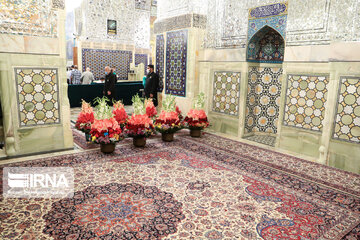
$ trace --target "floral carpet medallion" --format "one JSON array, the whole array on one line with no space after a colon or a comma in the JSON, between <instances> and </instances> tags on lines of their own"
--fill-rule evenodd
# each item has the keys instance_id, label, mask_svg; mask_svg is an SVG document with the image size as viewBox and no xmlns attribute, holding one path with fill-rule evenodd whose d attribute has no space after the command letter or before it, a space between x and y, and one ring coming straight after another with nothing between
<instances>
[{"instance_id":1,"label":"floral carpet medallion","mask_svg":"<svg viewBox=\"0 0 360 240\"><path fill-rule=\"evenodd\" d=\"M89 187L82 191L75 193L74 198L62 200L53 204L51 211L45 215L46 225L44 232L57 239L87 239L91 238L110 239L159 239L177 231L177 224L185 217L182 213L182 204L174 199L172 194L160 191L157 187L147 187L136 184L110 184L103 186L99 186Z\"/></svg>"},{"instance_id":2,"label":"floral carpet medallion","mask_svg":"<svg viewBox=\"0 0 360 240\"><path fill-rule=\"evenodd\" d=\"M14 164L10 166L69 166L74 168L75 178L75 196L71 199L0 199L0 239L164 239L200 239L204 240L237 239L299 239L332 239L359 239L360 221L360 176L293 157L208 134L199 139L195 139L179 134L173 143L163 143L159 136L148 142L145 148L134 148L131 143L118 145L113 154L105 155L96 150Z\"/></svg>"}]
</instances>

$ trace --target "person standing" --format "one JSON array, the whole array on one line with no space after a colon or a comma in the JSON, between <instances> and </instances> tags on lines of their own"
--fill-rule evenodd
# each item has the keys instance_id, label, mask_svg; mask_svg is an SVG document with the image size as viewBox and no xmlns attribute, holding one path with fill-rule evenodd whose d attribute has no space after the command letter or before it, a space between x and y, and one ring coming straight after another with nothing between
<instances>
[{"instance_id":1,"label":"person standing","mask_svg":"<svg viewBox=\"0 0 360 240\"><path fill-rule=\"evenodd\" d=\"M75 65L74 68L71 73L70 79L70 83L75 85L79 85L81 84L80 80L81 76L81 72L78 69L77 65Z\"/></svg>"},{"instance_id":2,"label":"person standing","mask_svg":"<svg viewBox=\"0 0 360 240\"><path fill-rule=\"evenodd\" d=\"M148 98L152 98L153 100L154 105L156 106L158 105L157 92L159 85L159 76L158 74L154 72L154 65L148 65L147 68L147 74L144 92L145 92L145 97Z\"/></svg>"},{"instance_id":3,"label":"person standing","mask_svg":"<svg viewBox=\"0 0 360 240\"><path fill-rule=\"evenodd\" d=\"M81 79L81 83L85 85L85 84L88 85L92 83L95 79L94 80L93 72L92 74L89 67L87 67L85 72L82 75L80 81Z\"/></svg>"},{"instance_id":4,"label":"person standing","mask_svg":"<svg viewBox=\"0 0 360 240\"><path fill-rule=\"evenodd\" d=\"M105 69L105 80L103 94L105 96L112 102L114 100L116 100L116 96L115 85L117 81L116 76L113 72L111 68L108 66L106 66Z\"/></svg>"}]
</instances>

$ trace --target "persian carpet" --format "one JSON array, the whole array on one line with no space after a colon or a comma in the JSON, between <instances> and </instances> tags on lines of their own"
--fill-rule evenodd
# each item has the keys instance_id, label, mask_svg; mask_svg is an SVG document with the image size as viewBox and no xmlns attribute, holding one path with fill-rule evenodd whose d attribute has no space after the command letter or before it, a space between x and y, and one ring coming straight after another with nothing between
<instances>
[{"instance_id":1,"label":"persian carpet","mask_svg":"<svg viewBox=\"0 0 360 240\"><path fill-rule=\"evenodd\" d=\"M84 152L26 162L11 164L5 166L42 167L73 167L75 175L75 193L72 199L1 199L0 206L0 235L2 239L174 239L336 239L359 239L360 209L360 176L257 147L233 141L209 134L204 135L200 140L179 134L173 143L164 143L158 137L147 143L146 147L141 149L135 148L129 143L118 145L114 153L109 155L103 155L96 149Z\"/></svg>"}]
</instances>

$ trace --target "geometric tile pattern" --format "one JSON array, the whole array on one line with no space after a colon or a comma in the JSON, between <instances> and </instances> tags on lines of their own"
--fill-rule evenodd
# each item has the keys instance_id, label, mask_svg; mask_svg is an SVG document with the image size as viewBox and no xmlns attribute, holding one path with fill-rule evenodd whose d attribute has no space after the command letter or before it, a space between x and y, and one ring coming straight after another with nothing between
<instances>
[{"instance_id":1,"label":"geometric tile pattern","mask_svg":"<svg viewBox=\"0 0 360 240\"><path fill-rule=\"evenodd\" d=\"M58 76L57 69L41 69L33 68L35 69L23 68L15 68L17 92L17 96L19 111L19 116L20 126L26 126L43 125L60 123L59 104Z\"/></svg>"},{"instance_id":2,"label":"geometric tile pattern","mask_svg":"<svg viewBox=\"0 0 360 240\"><path fill-rule=\"evenodd\" d=\"M57 9L62 9L62 11L65 7L65 0L52 0L52 8Z\"/></svg>"},{"instance_id":3,"label":"geometric tile pattern","mask_svg":"<svg viewBox=\"0 0 360 240\"><path fill-rule=\"evenodd\" d=\"M287 126L291 126L316 131L322 131L326 105L327 93L328 91L327 86L329 82L328 80L328 76L318 76L296 75L288 75L286 104L283 124Z\"/></svg>"},{"instance_id":4,"label":"geometric tile pattern","mask_svg":"<svg viewBox=\"0 0 360 240\"><path fill-rule=\"evenodd\" d=\"M255 67L249 67L248 90L246 104L245 130L247 133L252 132L258 132L277 133L277 128L280 104L281 86L280 77L283 72L283 68Z\"/></svg>"},{"instance_id":5,"label":"geometric tile pattern","mask_svg":"<svg viewBox=\"0 0 360 240\"><path fill-rule=\"evenodd\" d=\"M167 32L166 57L166 89L165 94L171 94L177 96L186 96L186 78L187 56L187 42L188 30L179 30L181 31L171 32Z\"/></svg>"},{"instance_id":6,"label":"geometric tile pattern","mask_svg":"<svg viewBox=\"0 0 360 240\"><path fill-rule=\"evenodd\" d=\"M343 140L360 143L360 78L349 77L341 78L338 102L337 112L335 120L335 126L333 138Z\"/></svg>"},{"instance_id":7,"label":"geometric tile pattern","mask_svg":"<svg viewBox=\"0 0 360 240\"><path fill-rule=\"evenodd\" d=\"M281 63L284 60L284 49L285 47L284 40L278 32L271 28L266 26L256 33L250 41L248 45L247 57L247 61L256 62Z\"/></svg>"},{"instance_id":8,"label":"geometric tile pattern","mask_svg":"<svg viewBox=\"0 0 360 240\"><path fill-rule=\"evenodd\" d=\"M286 34L287 16L288 15L282 15L284 16L279 16L266 18L258 19L250 19L248 25L248 41L260 30L264 27L266 26L270 27L274 29L285 39Z\"/></svg>"},{"instance_id":9,"label":"geometric tile pattern","mask_svg":"<svg viewBox=\"0 0 360 240\"><path fill-rule=\"evenodd\" d=\"M85 71L86 67L90 67L94 75L95 79L99 79L106 76L104 70L105 66L116 67L116 72L120 80L128 80L128 73L130 69L130 64L132 61L132 52L130 51L111 50L89 49L82 49L82 61L83 71Z\"/></svg>"},{"instance_id":10,"label":"geometric tile pattern","mask_svg":"<svg viewBox=\"0 0 360 240\"><path fill-rule=\"evenodd\" d=\"M164 66L165 46L164 35L162 34L156 36L156 73L158 73L159 77L159 87L158 92L162 92L164 87Z\"/></svg>"},{"instance_id":11,"label":"geometric tile pattern","mask_svg":"<svg viewBox=\"0 0 360 240\"><path fill-rule=\"evenodd\" d=\"M148 63L148 55L146 54L135 54L135 66L137 66L141 63L145 64L144 65L144 75L146 75L146 71Z\"/></svg>"},{"instance_id":12,"label":"geometric tile pattern","mask_svg":"<svg viewBox=\"0 0 360 240\"><path fill-rule=\"evenodd\" d=\"M239 105L240 89L240 85L241 73L237 72L214 72L213 99L213 106L212 110L215 112L224 113L230 115L238 116Z\"/></svg>"},{"instance_id":13,"label":"geometric tile pattern","mask_svg":"<svg viewBox=\"0 0 360 240\"><path fill-rule=\"evenodd\" d=\"M35 36L52 37L57 37L57 22L58 20L57 11L52 10L50 0L31 0L33 1L25 0L10 1L0 0L0 33L12 34L27 35Z\"/></svg>"},{"instance_id":14,"label":"geometric tile pattern","mask_svg":"<svg viewBox=\"0 0 360 240\"><path fill-rule=\"evenodd\" d=\"M244 139L266 145L274 147L275 145L276 139L277 138L273 136L259 135L251 135L253 136L245 137L244 138Z\"/></svg>"}]
</instances>

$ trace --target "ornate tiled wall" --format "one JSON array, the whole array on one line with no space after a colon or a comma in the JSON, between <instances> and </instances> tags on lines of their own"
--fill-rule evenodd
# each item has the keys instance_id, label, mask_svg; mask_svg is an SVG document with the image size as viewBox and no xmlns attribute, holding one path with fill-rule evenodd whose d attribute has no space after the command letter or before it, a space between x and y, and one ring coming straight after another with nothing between
<instances>
[{"instance_id":1,"label":"ornate tiled wall","mask_svg":"<svg viewBox=\"0 0 360 240\"><path fill-rule=\"evenodd\" d=\"M337 114L336 113L334 132L333 138L343 140L360 143L360 78L348 77L342 77L340 84L340 89L338 101Z\"/></svg>"},{"instance_id":2,"label":"ornate tiled wall","mask_svg":"<svg viewBox=\"0 0 360 240\"><path fill-rule=\"evenodd\" d=\"M36 0L30 1L24 0L12 1L8 1L2 0L0 3L1 8L0 13L0 33L17 34L22 35L26 35L48 37L57 37L58 33L57 28L57 12L54 10L52 8L51 0ZM62 2L61 0L58 2Z\"/></svg>"},{"instance_id":3,"label":"ornate tiled wall","mask_svg":"<svg viewBox=\"0 0 360 240\"><path fill-rule=\"evenodd\" d=\"M156 36L156 71L159 75L159 83L160 87L159 87L158 91L161 92L163 91L164 83L164 62L165 46L164 35L161 34Z\"/></svg>"},{"instance_id":4,"label":"ornate tiled wall","mask_svg":"<svg viewBox=\"0 0 360 240\"><path fill-rule=\"evenodd\" d=\"M65 0L52 0L52 7L56 9L65 9Z\"/></svg>"},{"instance_id":5,"label":"ornate tiled wall","mask_svg":"<svg viewBox=\"0 0 360 240\"><path fill-rule=\"evenodd\" d=\"M276 133L278 120L281 90L280 76L284 73L282 68L271 68L267 67L263 68L255 67L250 67L249 70L248 89L245 124L245 129L247 133L252 132L261 132Z\"/></svg>"},{"instance_id":6,"label":"ornate tiled wall","mask_svg":"<svg viewBox=\"0 0 360 240\"><path fill-rule=\"evenodd\" d=\"M144 10L150 10L151 0L135 0L135 9Z\"/></svg>"},{"instance_id":7,"label":"ornate tiled wall","mask_svg":"<svg viewBox=\"0 0 360 240\"><path fill-rule=\"evenodd\" d=\"M356 30L360 28L360 1L356 0L309 0L305 1L301 0L293 0L288 1L289 5L286 28L286 46L329 44L331 40L338 41L360 41L360 31ZM250 0L246 1L232 0L214 0L208 2L207 9L207 15L208 21L207 26L208 30L204 45L210 48L217 47L221 48L228 47L234 47L245 48L247 43L248 13L249 9L270 4L286 2L283 0Z\"/></svg>"},{"instance_id":8,"label":"ornate tiled wall","mask_svg":"<svg viewBox=\"0 0 360 240\"><path fill-rule=\"evenodd\" d=\"M138 48L150 49L150 0L119 0L115 1L107 0L89 0L87 1L83 1L81 7L75 10L76 16L76 22L77 30L80 34L80 40L85 41L113 42L119 44L133 44ZM107 21L108 19L117 21L117 35L109 35L107 31Z\"/></svg>"},{"instance_id":9,"label":"ornate tiled wall","mask_svg":"<svg viewBox=\"0 0 360 240\"><path fill-rule=\"evenodd\" d=\"M135 54L135 66L136 66L141 63L143 63L145 68L144 69L144 75L146 75L146 71L148 63L148 55L146 54Z\"/></svg>"},{"instance_id":10,"label":"ornate tiled wall","mask_svg":"<svg viewBox=\"0 0 360 240\"><path fill-rule=\"evenodd\" d=\"M287 21L287 3L278 3L271 5L258 7L250 10L249 12L248 35L248 41L260 30L265 26L268 26L274 29L284 38L285 38L286 25Z\"/></svg>"},{"instance_id":11,"label":"ornate tiled wall","mask_svg":"<svg viewBox=\"0 0 360 240\"><path fill-rule=\"evenodd\" d=\"M108 50L92 49L82 49L82 63L83 71L85 71L86 67L90 67L96 79L99 79L100 77L104 77L104 70L105 66L116 67L116 72L120 79L127 80L128 78L128 72L130 69L130 64L132 61L132 52L130 51Z\"/></svg>"},{"instance_id":12,"label":"ornate tiled wall","mask_svg":"<svg viewBox=\"0 0 360 240\"><path fill-rule=\"evenodd\" d=\"M186 82L187 60L187 46L188 30L181 30L174 32L169 32L166 34L167 38L166 47L166 74L165 93L185 97L186 95Z\"/></svg>"},{"instance_id":13,"label":"ornate tiled wall","mask_svg":"<svg viewBox=\"0 0 360 240\"><path fill-rule=\"evenodd\" d=\"M283 124L287 126L291 126L306 129L317 131L321 131L323 127L323 123L325 112L326 102L328 89L327 88L329 81L327 76L318 76L296 75L288 75L286 104Z\"/></svg>"},{"instance_id":14,"label":"ornate tiled wall","mask_svg":"<svg viewBox=\"0 0 360 240\"><path fill-rule=\"evenodd\" d=\"M56 124L60 123L59 104L58 76L57 69L45 69L15 68L16 82L18 96L17 94L20 127L51 124Z\"/></svg>"},{"instance_id":15,"label":"ornate tiled wall","mask_svg":"<svg viewBox=\"0 0 360 240\"><path fill-rule=\"evenodd\" d=\"M171 31L188 28L192 27L197 28L205 29L206 27L206 19L207 19L205 15L195 14L187 14L179 16L163 19L165 20L158 21L155 23L154 28L154 32L157 33L161 33Z\"/></svg>"},{"instance_id":16,"label":"ornate tiled wall","mask_svg":"<svg viewBox=\"0 0 360 240\"><path fill-rule=\"evenodd\" d=\"M238 116L239 106L240 89L240 85L241 73L237 72L214 72L213 95L213 102L212 111L222 113L235 116Z\"/></svg>"},{"instance_id":17,"label":"ornate tiled wall","mask_svg":"<svg viewBox=\"0 0 360 240\"><path fill-rule=\"evenodd\" d=\"M148 11L136 11L134 14L135 21L134 28L134 38L135 46L138 48L149 49L150 47L150 12Z\"/></svg>"},{"instance_id":18,"label":"ornate tiled wall","mask_svg":"<svg viewBox=\"0 0 360 240\"><path fill-rule=\"evenodd\" d=\"M284 51L285 47L283 38L278 32L273 29L269 27L265 27L254 35L249 43L247 54L247 61L254 62L280 63L284 61Z\"/></svg>"},{"instance_id":19,"label":"ornate tiled wall","mask_svg":"<svg viewBox=\"0 0 360 240\"><path fill-rule=\"evenodd\" d=\"M194 1L184 0L158 0L157 2L158 14L158 19L162 19L169 18L186 14L191 13L206 15L208 2L214 1L212 0L198 0Z\"/></svg>"}]
</instances>

